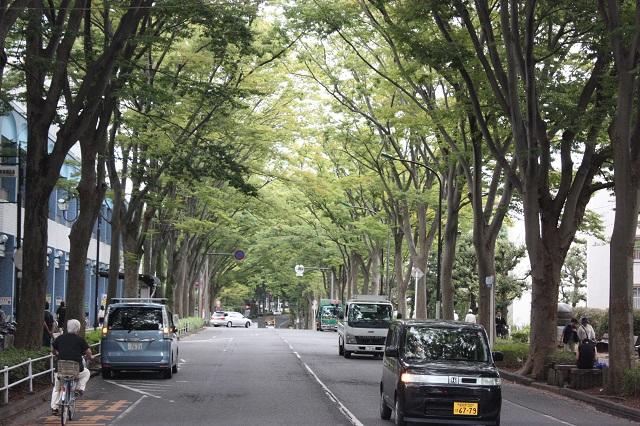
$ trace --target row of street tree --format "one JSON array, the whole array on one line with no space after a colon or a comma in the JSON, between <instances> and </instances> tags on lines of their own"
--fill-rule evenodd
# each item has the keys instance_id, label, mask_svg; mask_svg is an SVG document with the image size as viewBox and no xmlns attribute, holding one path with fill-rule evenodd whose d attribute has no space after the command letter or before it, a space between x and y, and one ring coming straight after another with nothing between
<instances>
[{"instance_id":1,"label":"row of street tree","mask_svg":"<svg viewBox=\"0 0 640 426\"><path fill-rule=\"evenodd\" d=\"M0 11L1 95L26 103L28 119L23 284L21 288L19 347L39 346L42 312L29 308L42 305L45 297L48 201L70 149L78 143L82 154L78 179L66 184L79 201L80 213L71 230L68 315L82 315L84 269L91 232L105 195L113 201L109 297L114 295L121 246L124 252L125 296L136 296L139 269L163 278L163 291L181 316L194 312L197 291L204 292L210 307L219 297L228 304L241 304L260 288L309 309L314 298L328 295L332 273L339 297L357 294L390 294L403 314L414 308L418 318L433 317L439 302L445 319L477 302L481 322L488 328L492 315L492 290L484 283L496 276L498 304L505 306L525 289L524 279L509 274L525 252L506 241L505 223L523 217L532 291L531 350L524 372L541 377L546 355L555 348L557 305L563 278L579 286L581 267L563 266L577 235L597 226L585 206L597 190L615 190L617 214L611 243L610 382L616 390L631 362L633 250L637 224L640 127L637 80L640 37L640 8L632 1L588 1L465 2L304 0L284 5L277 2L131 1L128 5L84 0L52 2L13 0ZM292 270L295 265L328 268L296 280ZM240 266L227 253L245 247L248 257ZM411 290L412 268L427 272ZM56 125L56 143L47 149L48 131Z\"/></svg>"}]
</instances>

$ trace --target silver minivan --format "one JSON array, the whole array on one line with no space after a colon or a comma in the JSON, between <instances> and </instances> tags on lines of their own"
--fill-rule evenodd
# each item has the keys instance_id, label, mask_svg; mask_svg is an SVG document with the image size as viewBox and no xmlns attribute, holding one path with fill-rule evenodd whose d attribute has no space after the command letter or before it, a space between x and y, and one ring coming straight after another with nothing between
<instances>
[{"instance_id":1,"label":"silver minivan","mask_svg":"<svg viewBox=\"0 0 640 426\"><path fill-rule=\"evenodd\" d=\"M178 368L178 342L177 331L172 314L164 303L166 299L112 299L112 303L108 307L103 327L101 331L101 356L102 378L110 378L119 371L142 371L151 370L161 372L165 378L171 378Z\"/></svg>"}]
</instances>

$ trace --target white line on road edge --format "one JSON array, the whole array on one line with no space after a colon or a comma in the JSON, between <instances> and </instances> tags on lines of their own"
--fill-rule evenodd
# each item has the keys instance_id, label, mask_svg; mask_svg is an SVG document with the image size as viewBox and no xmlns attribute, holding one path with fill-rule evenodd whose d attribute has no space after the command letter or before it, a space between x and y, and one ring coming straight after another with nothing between
<instances>
[{"instance_id":1,"label":"white line on road edge","mask_svg":"<svg viewBox=\"0 0 640 426\"><path fill-rule=\"evenodd\" d=\"M124 385L120 383L115 382L108 380L104 381L106 382L126 389L140 394L158 399L162 399L160 396L154 395L135 388Z\"/></svg>"},{"instance_id":2,"label":"white line on road edge","mask_svg":"<svg viewBox=\"0 0 640 426\"><path fill-rule=\"evenodd\" d=\"M350 412L325 384L324 384L307 364L303 361L299 354L295 351L290 343L286 339L281 337L282 339L289 347L295 355L302 363L308 371L321 386L327 396L330 400L338 405L341 412L353 425L358 426L365 426L357 418L354 414Z\"/></svg>"},{"instance_id":3,"label":"white line on road edge","mask_svg":"<svg viewBox=\"0 0 640 426\"><path fill-rule=\"evenodd\" d=\"M577 426L577 425L562 420L555 417L530 408L525 406L506 399L502 401L504 401L522 408L540 415L544 417L558 422L565 425L570 426Z\"/></svg>"},{"instance_id":4,"label":"white line on road edge","mask_svg":"<svg viewBox=\"0 0 640 426\"><path fill-rule=\"evenodd\" d=\"M322 387L326 395L333 401L338 404L340 410L351 423L356 426L364 426L355 416L354 414L350 412L332 392L318 377L313 371L307 364L303 362L303 364L308 371Z\"/></svg>"},{"instance_id":5,"label":"white line on road edge","mask_svg":"<svg viewBox=\"0 0 640 426\"><path fill-rule=\"evenodd\" d=\"M116 418L114 420L112 424L116 424L121 420L139 404L143 399L147 397L146 395L143 395Z\"/></svg>"}]
</instances>

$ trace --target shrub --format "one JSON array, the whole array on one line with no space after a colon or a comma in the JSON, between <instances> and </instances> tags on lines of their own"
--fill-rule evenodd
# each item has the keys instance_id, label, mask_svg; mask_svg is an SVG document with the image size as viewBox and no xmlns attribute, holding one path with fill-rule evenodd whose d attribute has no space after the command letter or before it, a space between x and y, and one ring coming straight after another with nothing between
<instances>
[{"instance_id":1,"label":"shrub","mask_svg":"<svg viewBox=\"0 0 640 426\"><path fill-rule=\"evenodd\" d=\"M576 355L574 352L570 352L562 350L556 350L548 355L546 359L546 363L565 364L572 364L570 365L576 364Z\"/></svg>"},{"instance_id":2,"label":"shrub","mask_svg":"<svg viewBox=\"0 0 640 426\"><path fill-rule=\"evenodd\" d=\"M189 329L193 330L194 329L198 329L203 327L205 320L199 317L186 317L180 319L178 324L178 328L181 328L189 324Z\"/></svg>"},{"instance_id":3,"label":"shrub","mask_svg":"<svg viewBox=\"0 0 640 426\"><path fill-rule=\"evenodd\" d=\"M0 352L0 368L4 368L5 365L10 367L26 361L30 358L35 359L49 354L50 352L49 348L44 348L35 350L19 349L12 347ZM28 368L26 365L9 371L9 380L12 382L23 378L28 375ZM33 363L32 369L32 373L41 372L50 368L49 359L44 360Z\"/></svg>"},{"instance_id":4,"label":"shrub","mask_svg":"<svg viewBox=\"0 0 640 426\"><path fill-rule=\"evenodd\" d=\"M93 330L85 334L85 338L89 345L100 342L101 338L101 331L102 330L98 329L97 330Z\"/></svg>"},{"instance_id":5,"label":"shrub","mask_svg":"<svg viewBox=\"0 0 640 426\"><path fill-rule=\"evenodd\" d=\"M625 395L636 396L640 396L640 368L634 368L625 371L623 379L623 392Z\"/></svg>"},{"instance_id":6,"label":"shrub","mask_svg":"<svg viewBox=\"0 0 640 426\"><path fill-rule=\"evenodd\" d=\"M528 326L520 327L522 328L515 327L511 333L511 340L512 340L517 343L528 343L529 341L529 334L531 331L531 327L527 325Z\"/></svg>"},{"instance_id":7,"label":"shrub","mask_svg":"<svg viewBox=\"0 0 640 426\"><path fill-rule=\"evenodd\" d=\"M497 342L492 350L502 352L504 357L503 361L496 363L500 367L520 367L526 359L529 352L529 344L517 342L507 343Z\"/></svg>"}]
</instances>

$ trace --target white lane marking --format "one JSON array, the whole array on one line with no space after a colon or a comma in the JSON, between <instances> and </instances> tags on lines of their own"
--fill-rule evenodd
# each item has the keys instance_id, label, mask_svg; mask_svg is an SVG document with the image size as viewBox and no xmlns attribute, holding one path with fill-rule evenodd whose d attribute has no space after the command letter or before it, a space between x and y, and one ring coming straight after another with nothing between
<instances>
[{"instance_id":1,"label":"white lane marking","mask_svg":"<svg viewBox=\"0 0 640 426\"><path fill-rule=\"evenodd\" d=\"M307 364L303 362L303 364L307 370L315 379L319 383L323 389L328 398L338 404L340 410L351 423L356 426L365 426L357 418L354 414L350 412L347 408L332 392L318 377L313 371Z\"/></svg>"},{"instance_id":2,"label":"white lane marking","mask_svg":"<svg viewBox=\"0 0 640 426\"><path fill-rule=\"evenodd\" d=\"M160 396L154 395L135 388L124 385L120 383L115 382L108 380L106 380L106 382L126 389L140 394L158 399L162 399Z\"/></svg>"},{"instance_id":3,"label":"white lane marking","mask_svg":"<svg viewBox=\"0 0 640 426\"><path fill-rule=\"evenodd\" d=\"M146 395L143 395L117 417L114 419L113 424L116 424L121 420L137 406L143 399L147 397Z\"/></svg>"},{"instance_id":4,"label":"white lane marking","mask_svg":"<svg viewBox=\"0 0 640 426\"><path fill-rule=\"evenodd\" d=\"M284 338L282 338L283 340L289 347L295 355L302 363L307 370L321 386L327 396L332 402L337 404L341 413L355 426L364 426L354 414L350 412L347 408L319 378L315 373L302 359L298 352L294 350L291 344Z\"/></svg>"},{"instance_id":5,"label":"white lane marking","mask_svg":"<svg viewBox=\"0 0 640 426\"><path fill-rule=\"evenodd\" d=\"M542 416L551 420L556 421L562 424L569 426L577 426L577 425L562 420L555 417L535 410L520 404L511 401L506 399L503 399L503 401L522 408L529 411Z\"/></svg>"},{"instance_id":6,"label":"white lane marking","mask_svg":"<svg viewBox=\"0 0 640 426\"><path fill-rule=\"evenodd\" d=\"M182 363L186 363L187 362L183 359L180 359L181 364Z\"/></svg>"}]
</instances>

